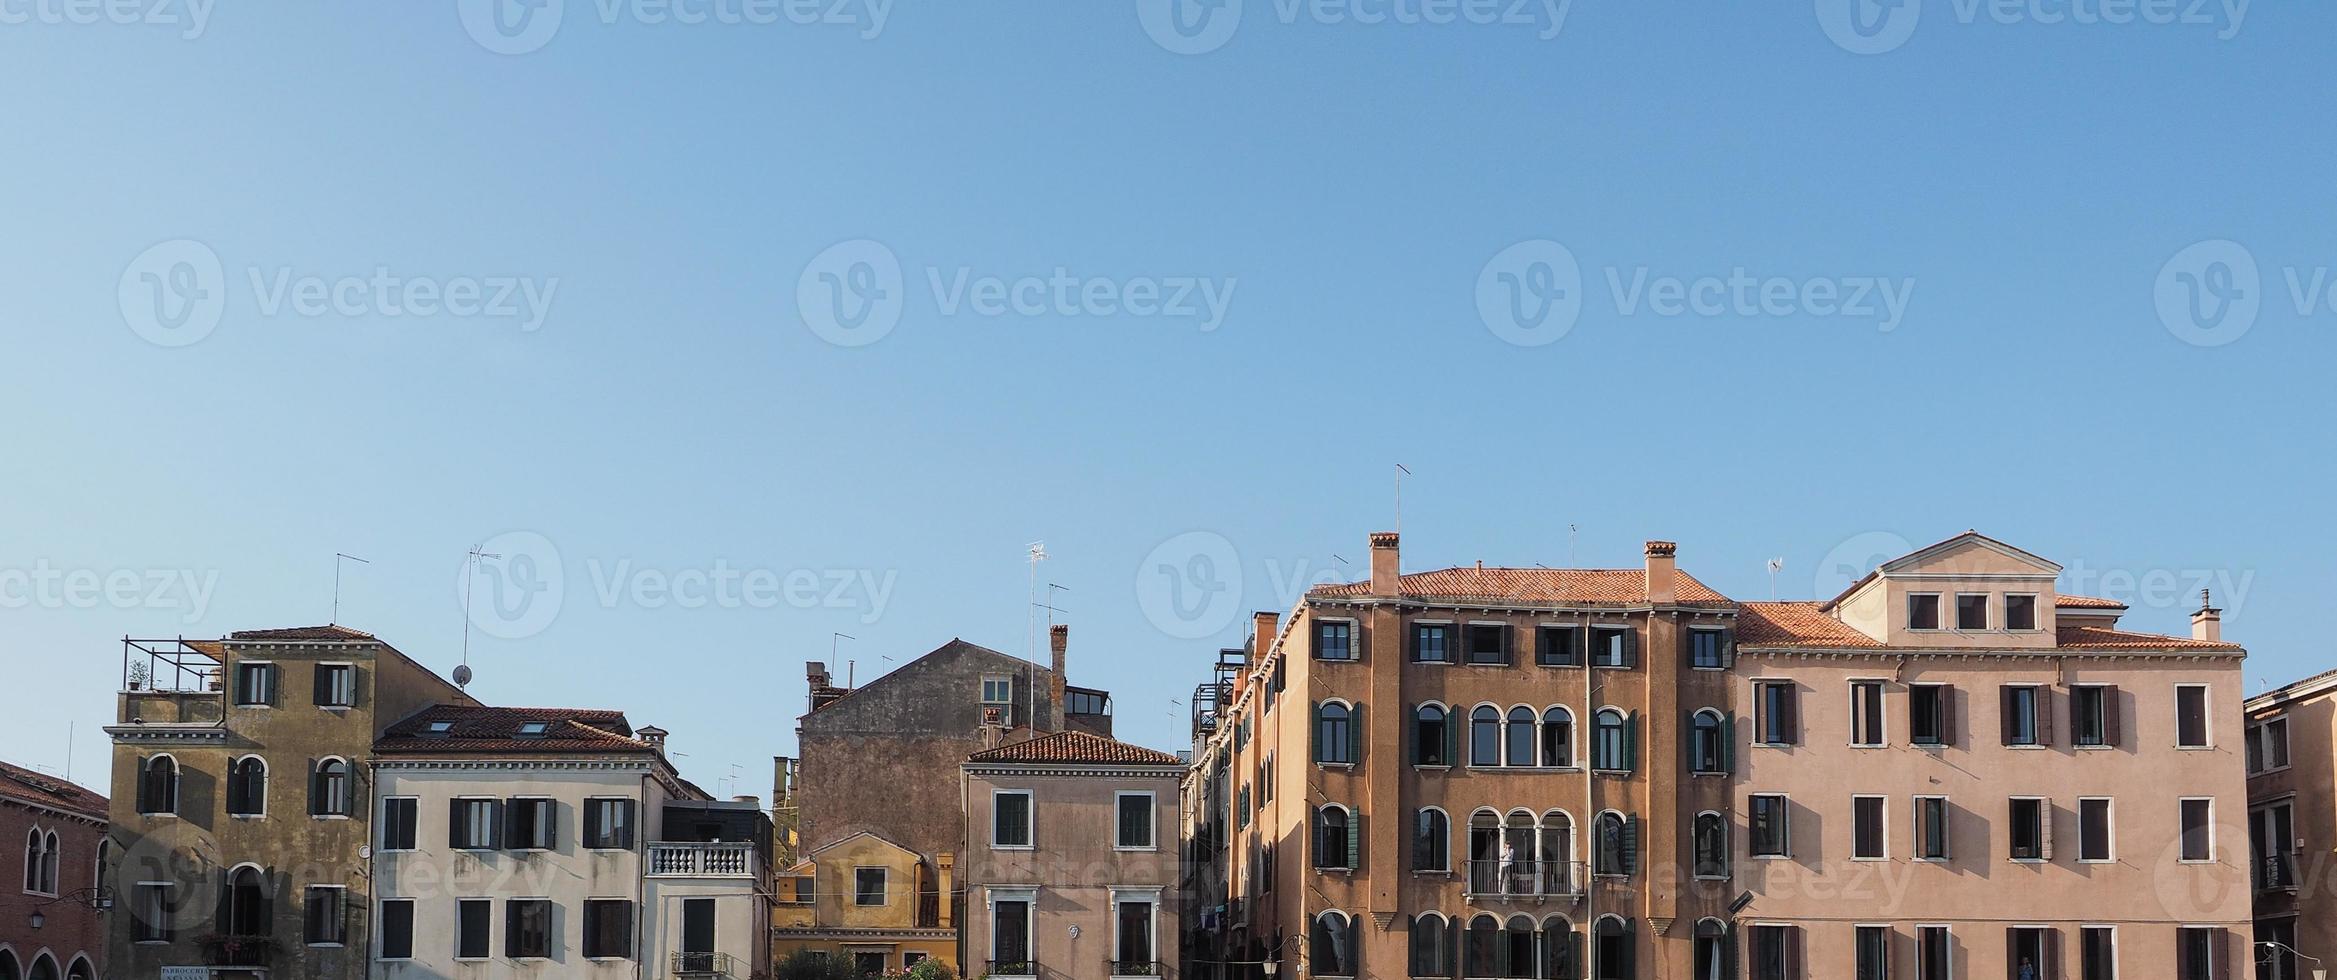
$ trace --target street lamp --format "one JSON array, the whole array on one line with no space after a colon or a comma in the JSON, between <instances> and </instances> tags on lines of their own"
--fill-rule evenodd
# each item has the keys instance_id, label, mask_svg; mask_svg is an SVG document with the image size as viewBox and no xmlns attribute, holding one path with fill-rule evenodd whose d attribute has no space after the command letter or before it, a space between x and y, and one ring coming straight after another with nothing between
<instances>
[{"instance_id":1,"label":"street lamp","mask_svg":"<svg viewBox=\"0 0 2337 980\"><path fill-rule=\"evenodd\" d=\"M2280 951L2284 951L2291 955L2309 960L2316 964L2324 963L2320 958L2305 954L2291 946L2274 941L2265 940L2256 942L2258 946ZM2313 970L2314 980L2328 980L2329 971L2325 967L2317 966Z\"/></svg>"}]
</instances>

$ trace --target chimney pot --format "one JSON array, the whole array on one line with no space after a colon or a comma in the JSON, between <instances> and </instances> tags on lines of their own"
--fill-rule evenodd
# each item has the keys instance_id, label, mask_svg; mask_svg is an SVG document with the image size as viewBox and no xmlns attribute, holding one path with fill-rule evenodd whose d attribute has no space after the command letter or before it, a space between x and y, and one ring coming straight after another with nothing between
<instances>
[{"instance_id":1,"label":"chimney pot","mask_svg":"<svg viewBox=\"0 0 2337 980\"><path fill-rule=\"evenodd\" d=\"M1668 604L1676 600L1676 543L1668 541L1650 540L1645 544L1645 583L1648 600L1655 604Z\"/></svg>"},{"instance_id":2,"label":"chimney pot","mask_svg":"<svg viewBox=\"0 0 2337 980\"><path fill-rule=\"evenodd\" d=\"M1400 587L1400 559L1399 536L1396 532L1374 532L1369 537L1371 569L1370 588L1373 595L1390 596L1397 595Z\"/></svg>"},{"instance_id":3,"label":"chimney pot","mask_svg":"<svg viewBox=\"0 0 2337 980\"><path fill-rule=\"evenodd\" d=\"M2220 615L2221 610L2213 607L2209 590L2203 589L2201 593L2202 607L2192 615L2192 639L2207 642L2222 642Z\"/></svg>"}]
</instances>

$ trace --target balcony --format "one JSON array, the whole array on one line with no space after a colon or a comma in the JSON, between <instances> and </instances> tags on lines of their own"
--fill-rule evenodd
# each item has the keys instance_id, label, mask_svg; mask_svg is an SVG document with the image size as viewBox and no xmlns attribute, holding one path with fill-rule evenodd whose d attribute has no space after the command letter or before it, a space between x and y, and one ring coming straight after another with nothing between
<instances>
[{"instance_id":1,"label":"balcony","mask_svg":"<svg viewBox=\"0 0 2337 980\"><path fill-rule=\"evenodd\" d=\"M1514 861L1480 860L1468 862L1465 892L1471 899L1494 898L1530 899L1537 900L1556 898L1571 900L1582 894L1583 868L1582 862L1560 861Z\"/></svg>"},{"instance_id":2,"label":"balcony","mask_svg":"<svg viewBox=\"0 0 2337 980\"><path fill-rule=\"evenodd\" d=\"M1108 976L1116 978L1125 977L1158 977L1164 975L1163 964L1157 961L1141 960L1126 960L1113 959L1107 960Z\"/></svg>"},{"instance_id":3,"label":"balcony","mask_svg":"<svg viewBox=\"0 0 2337 980\"><path fill-rule=\"evenodd\" d=\"M677 977L712 978L726 978L743 976L741 962L730 954L714 952L675 952L672 957L671 974Z\"/></svg>"},{"instance_id":4,"label":"balcony","mask_svg":"<svg viewBox=\"0 0 2337 980\"><path fill-rule=\"evenodd\" d=\"M670 843L654 842L649 845L647 874L654 877L751 878L755 876L754 844L746 843Z\"/></svg>"},{"instance_id":5,"label":"balcony","mask_svg":"<svg viewBox=\"0 0 2337 980\"><path fill-rule=\"evenodd\" d=\"M1037 977L1041 968L1035 961L1027 959L1020 960L987 960L987 975L993 977Z\"/></svg>"},{"instance_id":6,"label":"balcony","mask_svg":"<svg viewBox=\"0 0 2337 980\"><path fill-rule=\"evenodd\" d=\"M2260 892L2281 891L2296 891L2299 885L2297 870L2297 854L2293 852L2280 852L2258 857L2255 863L2253 879L2256 890Z\"/></svg>"}]
</instances>

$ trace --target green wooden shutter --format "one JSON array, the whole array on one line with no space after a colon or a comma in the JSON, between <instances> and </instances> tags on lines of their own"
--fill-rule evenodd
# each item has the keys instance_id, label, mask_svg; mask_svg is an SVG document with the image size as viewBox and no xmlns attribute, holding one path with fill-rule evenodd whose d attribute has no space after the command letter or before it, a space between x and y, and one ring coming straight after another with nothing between
<instances>
[{"instance_id":1,"label":"green wooden shutter","mask_svg":"<svg viewBox=\"0 0 2337 980\"><path fill-rule=\"evenodd\" d=\"M1638 629L1631 627L1626 627L1623 632L1623 659L1625 668L1635 668L1638 664L1638 652L1639 638Z\"/></svg>"},{"instance_id":2,"label":"green wooden shutter","mask_svg":"<svg viewBox=\"0 0 2337 980\"><path fill-rule=\"evenodd\" d=\"M1626 716L1623 734L1623 750L1622 767L1624 771L1635 771L1637 766L1637 756L1639 721L1639 714L1635 709Z\"/></svg>"},{"instance_id":3,"label":"green wooden shutter","mask_svg":"<svg viewBox=\"0 0 2337 980\"><path fill-rule=\"evenodd\" d=\"M1459 745L1459 732L1462 722L1456 713L1457 709L1447 708L1444 735L1445 746L1444 761L1447 766L1460 766Z\"/></svg>"},{"instance_id":4,"label":"green wooden shutter","mask_svg":"<svg viewBox=\"0 0 2337 980\"><path fill-rule=\"evenodd\" d=\"M1721 771L1734 775L1735 772L1735 753L1734 718L1733 713L1724 713L1721 720L1720 733L1721 742L1720 749Z\"/></svg>"},{"instance_id":5,"label":"green wooden shutter","mask_svg":"<svg viewBox=\"0 0 2337 980\"><path fill-rule=\"evenodd\" d=\"M1348 813L1348 831L1346 845L1346 867L1351 870L1360 871L1360 853L1364 819L1361 811L1350 809Z\"/></svg>"},{"instance_id":6,"label":"green wooden shutter","mask_svg":"<svg viewBox=\"0 0 2337 980\"><path fill-rule=\"evenodd\" d=\"M1721 631L1721 662L1724 667L1734 667L1736 652L1736 632L1733 627Z\"/></svg>"},{"instance_id":7,"label":"green wooden shutter","mask_svg":"<svg viewBox=\"0 0 2337 980\"><path fill-rule=\"evenodd\" d=\"M1321 701L1310 701L1309 729L1310 749L1310 758L1317 763L1323 761L1321 738L1322 718Z\"/></svg>"},{"instance_id":8,"label":"green wooden shutter","mask_svg":"<svg viewBox=\"0 0 2337 980\"><path fill-rule=\"evenodd\" d=\"M1409 763L1416 766L1422 762L1419 734L1421 705L1413 704L1408 706L1406 718L1401 720L1405 731L1404 739L1406 758Z\"/></svg>"},{"instance_id":9,"label":"green wooden shutter","mask_svg":"<svg viewBox=\"0 0 2337 980\"><path fill-rule=\"evenodd\" d=\"M1362 759L1364 741L1364 704L1358 701L1349 708L1349 743L1347 757L1348 763L1360 766Z\"/></svg>"},{"instance_id":10,"label":"green wooden shutter","mask_svg":"<svg viewBox=\"0 0 2337 980\"><path fill-rule=\"evenodd\" d=\"M1622 872L1627 875L1634 875L1638 874L1639 858L1639 819L1635 816L1625 817L1622 839Z\"/></svg>"}]
</instances>

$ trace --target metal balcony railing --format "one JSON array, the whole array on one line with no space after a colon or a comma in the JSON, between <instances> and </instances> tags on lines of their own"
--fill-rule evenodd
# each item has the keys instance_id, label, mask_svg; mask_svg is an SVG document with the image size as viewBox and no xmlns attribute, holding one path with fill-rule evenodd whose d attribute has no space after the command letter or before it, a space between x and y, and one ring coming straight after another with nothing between
<instances>
[{"instance_id":1,"label":"metal balcony railing","mask_svg":"<svg viewBox=\"0 0 2337 980\"><path fill-rule=\"evenodd\" d=\"M1158 977L1164 974L1162 965L1159 961L1109 959L1107 963L1110 977Z\"/></svg>"},{"instance_id":2,"label":"metal balcony railing","mask_svg":"<svg viewBox=\"0 0 2337 980\"><path fill-rule=\"evenodd\" d=\"M1036 977L1039 972L1039 965L1033 960L1024 959L1020 960L987 960L988 975L1000 977Z\"/></svg>"},{"instance_id":3,"label":"metal balcony railing","mask_svg":"<svg viewBox=\"0 0 2337 980\"><path fill-rule=\"evenodd\" d=\"M729 954L716 952L677 952L673 954L671 972L676 976L722 978L742 976L739 959Z\"/></svg>"},{"instance_id":4,"label":"metal balcony railing","mask_svg":"<svg viewBox=\"0 0 2337 980\"><path fill-rule=\"evenodd\" d=\"M2296 852L2278 852L2257 857L2254 870L2254 884L2258 891L2294 890L2298 888L2297 857Z\"/></svg>"},{"instance_id":5,"label":"metal balcony railing","mask_svg":"<svg viewBox=\"0 0 2337 980\"><path fill-rule=\"evenodd\" d=\"M691 877L750 877L754 874L753 845L749 843L659 843L650 843L648 854L648 874L652 876Z\"/></svg>"},{"instance_id":6,"label":"metal balcony railing","mask_svg":"<svg viewBox=\"0 0 2337 980\"><path fill-rule=\"evenodd\" d=\"M1481 860L1468 862L1466 890L1470 897L1570 898L1582 894L1583 863L1571 861L1517 861Z\"/></svg>"}]
</instances>

